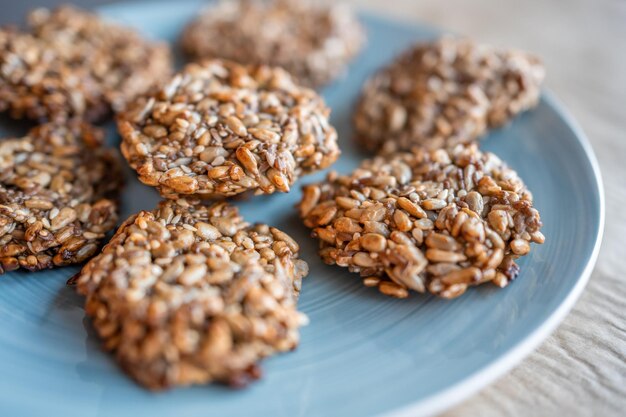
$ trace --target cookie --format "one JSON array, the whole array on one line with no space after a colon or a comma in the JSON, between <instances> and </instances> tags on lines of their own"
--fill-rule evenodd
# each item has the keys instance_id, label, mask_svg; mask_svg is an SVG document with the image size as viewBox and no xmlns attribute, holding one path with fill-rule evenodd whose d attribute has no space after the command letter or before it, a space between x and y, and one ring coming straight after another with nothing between
<instances>
[{"instance_id":1,"label":"cookie","mask_svg":"<svg viewBox=\"0 0 626 417\"><path fill-rule=\"evenodd\" d=\"M84 123L73 122L65 124L45 124L31 130L25 137L0 140L0 273L22 268L32 271L80 263L94 255L108 232L116 226L118 208L117 197L122 184L121 166L115 153L102 147L102 131Z\"/></svg>"},{"instance_id":2,"label":"cookie","mask_svg":"<svg viewBox=\"0 0 626 417\"><path fill-rule=\"evenodd\" d=\"M532 196L518 175L493 154L480 152L475 145L459 146L454 149L429 151L422 148L364 161L351 175L329 174L326 182L306 186L298 209L305 224L320 241L320 254L324 262L344 267L361 275L365 285L378 288L384 294L402 298L407 297L410 290L432 293L445 298L453 298L462 294L470 286L491 282L503 288L517 276L519 269L514 260L529 253L531 242L543 244L544 238L540 231L542 225L538 211L533 207Z\"/></svg>"},{"instance_id":3,"label":"cookie","mask_svg":"<svg viewBox=\"0 0 626 417\"><path fill-rule=\"evenodd\" d=\"M187 196L203 198L228 197L249 191L259 194L270 194L277 191L287 192L300 175L326 168L338 158L337 132L328 122L330 110L319 95L312 90L295 84L289 74L282 69L264 66L243 66L228 61L210 60L202 63L191 63L153 94L143 96L130 105L128 111L121 113L118 119L118 129L122 136L122 152L143 183L157 188L162 196L171 199Z\"/></svg>"},{"instance_id":4,"label":"cookie","mask_svg":"<svg viewBox=\"0 0 626 417\"><path fill-rule=\"evenodd\" d=\"M328 83L344 72L348 64L363 46L365 38L363 29L354 14L344 6L317 3L310 0L279 0L259 1L236 0L220 2L209 7L184 30L181 40L184 51L193 58L223 58L244 64L280 66L292 74L301 84L311 87L318 87Z\"/></svg>"},{"instance_id":5,"label":"cookie","mask_svg":"<svg viewBox=\"0 0 626 417\"><path fill-rule=\"evenodd\" d=\"M133 30L110 23L91 13L67 5L54 10L38 9L29 14L27 30L23 31L10 28L0 29L0 111L8 111L13 118L27 118L39 121L59 121L71 118L78 118L93 122L101 121L111 113L122 109L127 101L151 88L155 83L168 77L171 73L171 60L169 47L164 44L150 42L143 39Z\"/></svg>"},{"instance_id":6,"label":"cookie","mask_svg":"<svg viewBox=\"0 0 626 417\"><path fill-rule=\"evenodd\" d=\"M266 225L250 225L243 220L235 207L222 202L208 207L183 199L176 201L164 201L153 211L143 211L130 217L119 229L100 254L89 262L75 279L78 291L86 297L86 310L106 349L112 351L120 364L137 382L151 389L161 389L177 385L201 384L213 381L241 385L259 376L258 362L266 356L294 349L298 343L298 329L307 318L295 309L302 279L308 272L307 264L298 258L298 244L285 233Z\"/></svg>"},{"instance_id":7,"label":"cookie","mask_svg":"<svg viewBox=\"0 0 626 417\"><path fill-rule=\"evenodd\" d=\"M540 99L540 87L545 75L544 68L537 58L527 53L514 50L501 50L478 44L466 39L444 37L436 41L416 44L368 80L363 89L353 117L356 138L362 146L372 151L382 150L386 152L409 150L414 146L422 146L433 149L474 142L486 133L487 129L505 124L516 115L535 106Z\"/></svg>"}]
</instances>

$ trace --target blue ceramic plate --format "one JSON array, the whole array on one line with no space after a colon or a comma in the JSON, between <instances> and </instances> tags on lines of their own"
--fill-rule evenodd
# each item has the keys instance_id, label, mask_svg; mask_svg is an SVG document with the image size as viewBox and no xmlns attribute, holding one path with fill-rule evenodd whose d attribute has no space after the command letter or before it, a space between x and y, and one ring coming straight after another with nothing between
<instances>
[{"instance_id":1,"label":"blue ceramic plate","mask_svg":"<svg viewBox=\"0 0 626 417\"><path fill-rule=\"evenodd\" d=\"M301 243L303 257L312 269L304 284L299 307L310 316L310 325L302 330L301 346L294 352L271 358L263 363L265 377L247 389L236 391L213 385L151 393L134 384L101 349L84 315L82 301L64 282L79 269L74 267L34 273L13 272L0 277L0 416L62 415L69 416L257 416L411 416L435 413L453 405L503 374L535 348L567 313L585 286L598 252L603 226L603 195L598 167L590 146L578 126L551 96L545 94L538 107L516 119L510 126L492 133L482 144L484 149L495 152L519 172L533 193L541 214L547 241L521 260L522 273L512 285L502 290L488 285L472 290L453 302L416 294L405 300L391 299L362 286L359 278L343 269L323 265L316 253L317 244L302 226L292 206L301 198L298 186L289 194L255 198L239 205L248 220L266 222L285 230ZM365 79L413 41L436 37L438 31L419 25L407 25L364 14L369 40L366 50L351 64L349 75L322 91L333 111L332 122L338 127L343 155L334 168L348 173L364 157L351 141L350 117L354 101ZM150 36L174 41L185 22L195 15L201 3L123 3L100 9L105 16L138 28ZM129 183L124 194L123 216L154 207L159 198L153 190L138 183L129 171ZM303 183L322 179L323 173L304 178ZM2 134L16 127L5 121ZM120 140L112 133L111 142Z\"/></svg>"}]
</instances>

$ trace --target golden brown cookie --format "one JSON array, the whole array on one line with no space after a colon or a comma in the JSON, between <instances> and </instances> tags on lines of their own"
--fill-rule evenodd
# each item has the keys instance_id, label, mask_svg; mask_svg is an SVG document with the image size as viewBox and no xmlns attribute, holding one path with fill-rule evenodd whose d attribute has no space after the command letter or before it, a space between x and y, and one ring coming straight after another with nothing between
<instances>
[{"instance_id":1,"label":"golden brown cookie","mask_svg":"<svg viewBox=\"0 0 626 417\"><path fill-rule=\"evenodd\" d=\"M28 118L40 121L79 118L92 122L101 121L112 112L121 110L127 101L146 91L171 74L171 60L169 47L164 44L147 41L133 30L105 21L96 15L70 6L63 6L54 10L38 9L29 13L27 30L0 29L0 111L8 111L13 118Z\"/></svg>"},{"instance_id":2,"label":"golden brown cookie","mask_svg":"<svg viewBox=\"0 0 626 417\"><path fill-rule=\"evenodd\" d=\"M142 385L154 389L216 381L241 385L259 376L258 362L266 356L294 349L298 345L299 334L298 329L307 319L295 309L302 280L309 270L306 263L298 258L298 245L292 238L275 228L260 224L250 225L243 220L236 208L225 203L218 203L208 207L186 200L162 202L154 211L143 211L130 217L119 229L101 253L87 264L75 280L80 293L86 296L86 310L106 349L112 351L123 369Z\"/></svg>"},{"instance_id":3,"label":"golden brown cookie","mask_svg":"<svg viewBox=\"0 0 626 417\"><path fill-rule=\"evenodd\" d=\"M419 43L407 50L386 67L374 75L365 85L354 114L355 139L362 145L372 151L391 152L401 150L409 150L414 146L423 146L429 149L435 149L476 142L489 128L503 125L516 115L535 106L539 102L541 84L545 75L543 66L537 58L527 53L514 50L500 50L460 38L444 37L435 41Z\"/></svg>"},{"instance_id":4,"label":"golden brown cookie","mask_svg":"<svg viewBox=\"0 0 626 417\"><path fill-rule=\"evenodd\" d=\"M96 253L107 233L115 227L118 213L117 199L122 183L122 173L118 157L113 151L101 147L103 132L86 124L74 121L66 124L47 124L34 128L25 137L0 140L0 273L17 269L37 270L81 263Z\"/></svg>"},{"instance_id":5,"label":"golden brown cookie","mask_svg":"<svg viewBox=\"0 0 626 417\"><path fill-rule=\"evenodd\" d=\"M342 73L364 44L364 31L354 14L343 5L324 4L310 0L235 0L220 2L209 7L185 29L181 41L184 50L194 59L213 58L223 58L246 64L280 66L287 70L303 85L317 87L328 83Z\"/></svg>"},{"instance_id":6,"label":"golden brown cookie","mask_svg":"<svg viewBox=\"0 0 626 417\"><path fill-rule=\"evenodd\" d=\"M532 205L532 196L516 173L493 154L480 152L475 145L448 150L428 151L422 148L413 151L367 160L350 175L330 174L326 182L306 186L299 210L305 224L320 241L320 253L324 262L344 267L363 276L365 285L378 287L384 294L403 298L408 296L408 290L432 293L448 299L459 296L470 286L491 282L503 287L515 278L520 270L514 259L529 253L531 242L543 243L539 213Z\"/></svg>"},{"instance_id":7,"label":"golden brown cookie","mask_svg":"<svg viewBox=\"0 0 626 417\"><path fill-rule=\"evenodd\" d=\"M205 198L227 197L250 191L256 194L270 194L277 191L288 192L295 181L302 175L328 167L339 157L336 130L328 122L330 110L319 95L312 90L295 84L291 76L282 69L264 66L244 66L228 61L210 60L190 64L154 93L143 96L131 104L128 110L119 115L118 126L123 139L121 146L122 152L143 183L157 188L163 197L174 199L186 196Z\"/></svg>"}]
</instances>

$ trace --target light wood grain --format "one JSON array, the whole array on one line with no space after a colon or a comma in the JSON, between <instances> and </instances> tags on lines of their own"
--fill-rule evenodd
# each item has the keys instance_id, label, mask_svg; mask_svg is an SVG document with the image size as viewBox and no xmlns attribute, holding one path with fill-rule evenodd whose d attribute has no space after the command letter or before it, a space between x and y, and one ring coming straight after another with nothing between
<instances>
[{"instance_id":1,"label":"light wood grain","mask_svg":"<svg viewBox=\"0 0 626 417\"><path fill-rule=\"evenodd\" d=\"M537 350L511 372L475 396L445 413L445 417L468 416L610 416L624 415L626 407L626 94L626 2L617 0L524 1L468 0L352 0L356 7L373 9L405 19L425 22L496 45L519 47L534 52L543 58L547 68L547 87L557 95L580 123L589 137L600 163L605 186L607 206L605 236L598 262L589 284L580 300L556 332Z\"/></svg>"}]
</instances>

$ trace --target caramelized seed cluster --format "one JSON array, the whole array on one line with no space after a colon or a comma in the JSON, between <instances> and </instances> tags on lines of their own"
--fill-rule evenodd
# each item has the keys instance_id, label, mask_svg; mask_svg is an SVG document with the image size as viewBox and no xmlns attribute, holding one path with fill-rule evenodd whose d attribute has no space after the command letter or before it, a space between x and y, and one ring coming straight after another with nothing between
<instances>
[{"instance_id":1,"label":"caramelized seed cluster","mask_svg":"<svg viewBox=\"0 0 626 417\"><path fill-rule=\"evenodd\" d=\"M63 6L52 11L45 9L36 9L29 14L27 31L23 32L12 29L0 29L0 111L9 110L11 117L58 121L74 117L90 121L100 121L113 111L120 111L127 101L148 90L158 82L169 76L171 71L171 57L168 45L149 42L143 39L134 31L105 21L96 15L68 6Z\"/></svg>"},{"instance_id":2,"label":"caramelized seed cluster","mask_svg":"<svg viewBox=\"0 0 626 417\"><path fill-rule=\"evenodd\" d=\"M0 273L20 268L37 270L82 262L95 254L107 232L114 228L117 220L117 196L122 184L121 166L115 153L101 147L102 131L83 123L73 122L60 125L45 124L31 130L26 137L0 140Z\"/></svg>"},{"instance_id":3,"label":"caramelized seed cluster","mask_svg":"<svg viewBox=\"0 0 626 417\"><path fill-rule=\"evenodd\" d=\"M353 13L343 5L323 5L311 0L273 0L267 1L227 0L211 6L186 28L181 41L186 52L194 58L220 58L232 60L243 64L268 65L280 66L289 71L301 84L313 87L324 85L342 73L350 61L360 50L364 43L364 31Z\"/></svg>"},{"instance_id":4,"label":"caramelized seed cluster","mask_svg":"<svg viewBox=\"0 0 626 417\"><path fill-rule=\"evenodd\" d=\"M408 297L408 291L429 292L448 299L459 296L470 286L490 281L503 288L520 272L514 260L529 253L531 242L544 243L539 214L532 204L532 196L518 176L493 154L480 152L475 145L447 150L428 151L422 148L410 152L398 153L388 158L380 156L366 161L350 175L330 174L326 182L305 187L299 210L305 224L320 241L320 254L325 263L346 267L364 277L364 285L376 287L385 294L401 298Z\"/></svg>"},{"instance_id":5,"label":"caramelized seed cluster","mask_svg":"<svg viewBox=\"0 0 626 417\"><path fill-rule=\"evenodd\" d=\"M429 149L436 149L474 142L490 128L504 124L518 114L535 106L539 101L540 87L545 75L544 68L536 57L524 52L512 50L499 50L464 39L445 37L434 42L418 43L372 77L365 85L354 115L356 138L365 148L387 152L409 150L414 146L423 146Z\"/></svg>"},{"instance_id":6,"label":"caramelized seed cluster","mask_svg":"<svg viewBox=\"0 0 626 417\"><path fill-rule=\"evenodd\" d=\"M86 311L108 350L113 351L121 366L140 383L152 389L217 381L240 385L259 376L257 362L268 355L294 349L298 342L298 329L307 319L295 309L302 279L308 272L308 265L298 258L298 245L291 237L277 229L264 225L251 226L242 219L236 208L225 203L217 203L209 207L182 199L177 201L163 201L155 211L143 211L129 218L119 229L101 253L90 261L75 279L80 293L87 296Z\"/></svg>"},{"instance_id":7,"label":"caramelized seed cluster","mask_svg":"<svg viewBox=\"0 0 626 417\"><path fill-rule=\"evenodd\" d=\"M183 195L205 198L219 196L232 196L248 191L258 194L270 194L277 191L287 192L300 175L328 167L339 157L336 131L328 122L330 111L320 96L312 90L296 85L288 74L280 68L243 66L227 61L211 60L198 64L190 64L155 93L141 98L119 117L118 126L123 138L121 147L123 154L145 184L155 186L165 198L175 199Z\"/></svg>"}]
</instances>

